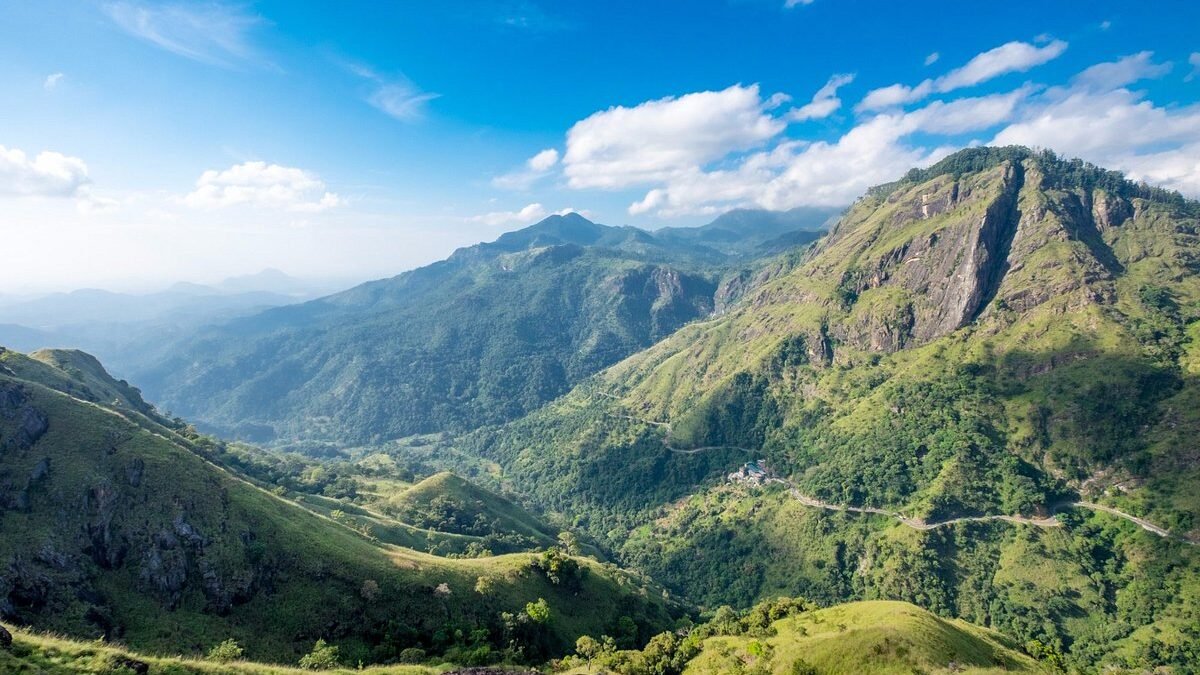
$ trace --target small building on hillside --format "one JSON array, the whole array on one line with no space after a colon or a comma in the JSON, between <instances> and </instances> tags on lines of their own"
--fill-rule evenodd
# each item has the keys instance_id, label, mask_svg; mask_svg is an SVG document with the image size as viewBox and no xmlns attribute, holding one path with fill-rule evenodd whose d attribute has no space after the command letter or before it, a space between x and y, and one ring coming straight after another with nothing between
<instances>
[{"instance_id":1,"label":"small building on hillside","mask_svg":"<svg viewBox=\"0 0 1200 675\"><path fill-rule=\"evenodd\" d=\"M771 475L770 469L766 466L765 459L759 459L750 461L742 465L740 469L727 475L727 480L730 482L747 483L753 485L760 485L766 481Z\"/></svg>"}]
</instances>

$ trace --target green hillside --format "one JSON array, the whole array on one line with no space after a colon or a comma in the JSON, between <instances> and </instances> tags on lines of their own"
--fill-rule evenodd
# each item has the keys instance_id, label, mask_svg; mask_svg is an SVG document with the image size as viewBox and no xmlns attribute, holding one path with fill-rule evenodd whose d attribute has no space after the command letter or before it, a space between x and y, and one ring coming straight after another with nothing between
<instances>
[{"instance_id":1,"label":"green hillside","mask_svg":"<svg viewBox=\"0 0 1200 675\"><path fill-rule=\"evenodd\" d=\"M1194 336L1200 327L1200 205L1095 167L1020 148L968 149L862 197L804 259L755 285L721 315L694 323L579 386L566 397L515 423L462 439L458 448L500 463L510 484L594 535L620 556L699 602L745 605L780 592L833 602L861 598L897 598L1046 644L1080 664L1183 664L1200 631L1198 569L1200 467L1187 439L1200 422ZM758 457L804 500L899 514L875 517L813 508L782 487L718 487L725 474ZM1014 524L994 516L1040 521L1053 512L1064 527ZM900 517L920 527L961 518L992 518L920 529L897 523ZM1159 537L1129 520L1139 516L1170 534ZM1075 502L1116 508L1124 517Z\"/></svg>"},{"instance_id":2,"label":"green hillside","mask_svg":"<svg viewBox=\"0 0 1200 675\"><path fill-rule=\"evenodd\" d=\"M750 670L785 675L801 672L824 674L905 674L916 672L939 673L989 673L1040 672L1040 668L1011 641L996 633L958 620L945 620L908 603L875 601L852 603L806 613L774 622L765 636L724 636L708 638L703 642L700 654L690 661L684 673L688 675L731 673Z\"/></svg>"},{"instance_id":3,"label":"green hillside","mask_svg":"<svg viewBox=\"0 0 1200 675\"><path fill-rule=\"evenodd\" d=\"M449 472L441 472L422 481L388 500L385 509L403 521L443 531L478 535L488 532L505 532L520 535L543 545L554 545L558 531L537 519L523 509L501 496L479 487Z\"/></svg>"},{"instance_id":4,"label":"green hillside","mask_svg":"<svg viewBox=\"0 0 1200 675\"><path fill-rule=\"evenodd\" d=\"M315 454L347 445L373 444L419 434L467 430L516 418L567 392L576 382L665 337L684 324L720 310L744 291L761 260L815 240L834 211L828 208L807 208L784 212L742 210L725 214L704 227L644 230L595 224L576 214L558 215L490 242L460 249L444 261L299 305L277 308L195 331L134 355L120 349L123 372L140 384L159 405L226 437L284 445Z\"/></svg>"},{"instance_id":5,"label":"green hillside","mask_svg":"<svg viewBox=\"0 0 1200 675\"><path fill-rule=\"evenodd\" d=\"M473 664L501 659L538 660L568 648L579 634L610 630L624 619L647 637L670 623L674 611L648 582L589 560L525 554L466 559L446 559L375 541L354 528L306 510L201 457L185 444L113 409L56 390L74 381L65 371L37 369L35 379L18 378L8 366L0 375L0 613L7 620L84 638L105 637L149 653L202 654L229 637L243 644L247 658L294 664L320 638L338 646L348 663L392 661L406 648ZM546 611L533 621L526 606L544 599Z\"/></svg>"},{"instance_id":6,"label":"green hillside","mask_svg":"<svg viewBox=\"0 0 1200 675\"><path fill-rule=\"evenodd\" d=\"M566 392L572 384L711 311L718 277L711 263L722 258L716 251L661 244L643 230L599 226L575 214L558 216L490 243L459 250L445 261L307 303L275 309L196 332L174 345L165 359L130 367L130 377L141 384L158 404L225 436L261 442L303 441L342 447L430 432L470 429L515 418Z\"/></svg>"}]
</instances>

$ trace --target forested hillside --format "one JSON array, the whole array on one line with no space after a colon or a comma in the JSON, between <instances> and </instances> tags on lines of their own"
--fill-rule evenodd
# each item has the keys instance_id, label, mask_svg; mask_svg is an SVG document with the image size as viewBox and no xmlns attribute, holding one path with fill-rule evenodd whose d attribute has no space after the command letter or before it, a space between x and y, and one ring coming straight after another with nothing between
<instances>
[{"instance_id":1,"label":"forested hillside","mask_svg":"<svg viewBox=\"0 0 1200 675\"><path fill-rule=\"evenodd\" d=\"M574 382L664 337L683 324L711 311L719 273L713 265L723 254L701 245L664 246L643 230L598 226L573 213L456 253L446 261L305 304L282 308L201 331L173 346L166 357L135 367L132 376L164 407L227 435L258 441L291 440L362 443L442 430L460 430L513 419L564 393Z\"/></svg>"},{"instance_id":2,"label":"forested hillside","mask_svg":"<svg viewBox=\"0 0 1200 675\"><path fill-rule=\"evenodd\" d=\"M968 149L862 197L800 264L754 288L722 315L689 326L577 387L570 395L516 423L470 436L458 445L501 463L511 484L600 539L612 550L698 602L745 604L778 592L827 600L898 598L993 627L1080 664L1186 664L1200 634L1200 559L1197 555L1200 470L1189 439L1200 425L1195 334L1200 330L1200 205L1089 165L1020 147ZM725 474L760 457L774 477L763 484L720 485ZM879 510L880 515L831 510L817 504ZM1128 518L1140 516L1156 529L1150 532Z\"/></svg>"}]
</instances>

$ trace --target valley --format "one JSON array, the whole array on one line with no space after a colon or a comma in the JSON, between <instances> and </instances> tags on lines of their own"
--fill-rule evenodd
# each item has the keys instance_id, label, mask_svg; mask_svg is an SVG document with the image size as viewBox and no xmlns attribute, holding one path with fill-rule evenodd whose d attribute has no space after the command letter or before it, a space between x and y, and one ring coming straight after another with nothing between
<instances>
[{"instance_id":1,"label":"valley","mask_svg":"<svg viewBox=\"0 0 1200 675\"><path fill-rule=\"evenodd\" d=\"M589 673L594 665L618 673L1135 672L1154 666L1189 673L1200 639L1199 467L1189 440L1200 427L1197 345L1200 317L1200 204L1091 165L1020 147L967 149L866 193L823 233L826 211L776 216L743 212L701 228L652 233L563 214L453 254L445 261L330 296L205 325L128 367L147 395L80 350L0 351L0 617L18 629L0 664L17 672L118 672L126 662L137 672L289 672L282 664L365 665L364 672L417 673L497 665ZM244 662L211 656L228 640ZM312 661L332 645L336 659Z\"/></svg>"}]
</instances>

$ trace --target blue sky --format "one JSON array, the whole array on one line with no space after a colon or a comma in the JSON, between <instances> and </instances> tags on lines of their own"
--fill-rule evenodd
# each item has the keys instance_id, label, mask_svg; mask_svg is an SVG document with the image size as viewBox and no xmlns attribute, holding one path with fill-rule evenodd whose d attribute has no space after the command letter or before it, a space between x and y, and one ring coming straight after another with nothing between
<instances>
[{"instance_id":1,"label":"blue sky","mask_svg":"<svg viewBox=\"0 0 1200 675\"><path fill-rule=\"evenodd\" d=\"M362 279L390 275L564 209L577 209L603 223L647 226L699 224L728 208L846 204L871 185L972 143L1017 142L1051 147L1196 196L1200 194L1200 5L1193 2L986 3L723 0L678 2L200 2L0 0L0 227L8 243L0 252L0 289L145 286L183 279L204 281L274 266L299 276Z\"/></svg>"}]
</instances>

